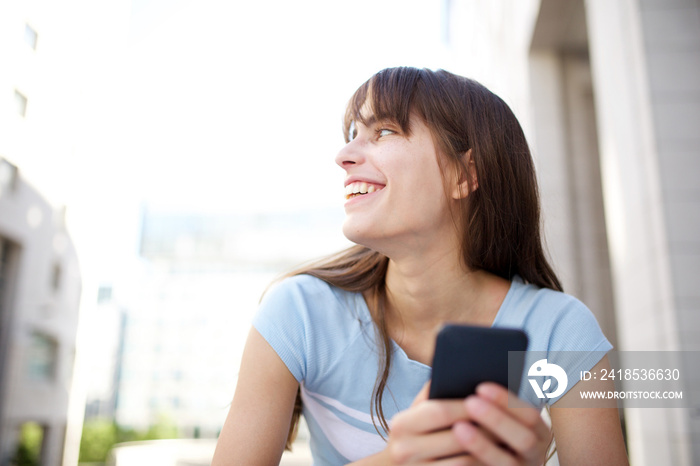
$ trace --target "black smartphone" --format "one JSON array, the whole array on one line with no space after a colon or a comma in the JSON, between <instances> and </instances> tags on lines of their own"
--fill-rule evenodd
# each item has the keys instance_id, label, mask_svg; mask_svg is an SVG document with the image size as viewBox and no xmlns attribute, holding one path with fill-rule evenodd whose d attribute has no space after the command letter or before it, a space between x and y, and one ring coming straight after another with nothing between
<instances>
[{"instance_id":1,"label":"black smartphone","mask_svg":"<svg viewBox=\"0 0 700 466\"><path fill-rule=\"evenodd\" d=\"M525 354L528 344L528 337L522 330L516 329L473 326L450 324L444 326L437 335L432 371L429 399L445 399L464 398L474 393L477 385L487 381L495 382L508 388L515 393L518 392L524 364ZM511 354L509 359L509 351L520 352Z\"/></svg>"}]
</instances>

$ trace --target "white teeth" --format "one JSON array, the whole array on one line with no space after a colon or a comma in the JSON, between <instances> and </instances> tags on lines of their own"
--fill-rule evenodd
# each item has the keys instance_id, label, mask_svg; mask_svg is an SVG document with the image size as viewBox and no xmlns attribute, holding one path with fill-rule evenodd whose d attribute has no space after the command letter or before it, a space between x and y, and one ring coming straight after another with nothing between
<instances>
[{"instance_id":1,"label":"white teeth","mask_svg":"<svg viewBox=\"0 0 700 466\"><path fill-rule=\"evenodd\" d=\"M353 182L345 187L345 194L347 198L355 194L367 194L375 192L383 188L365 182Z\"/></svg>"}]
</instances>

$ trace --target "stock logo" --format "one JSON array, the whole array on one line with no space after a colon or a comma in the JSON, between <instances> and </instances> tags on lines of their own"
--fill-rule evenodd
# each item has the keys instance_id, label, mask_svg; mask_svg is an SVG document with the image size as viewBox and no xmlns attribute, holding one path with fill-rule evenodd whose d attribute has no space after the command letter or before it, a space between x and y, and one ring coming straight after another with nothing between
<instances>
[{"instance_id":1,"label":"stock logo","mask_svg":"<svg viewBox=\"0 0 700 466\"><path fill-rule=\"evenodd\" d=\"M559 366L552 363L548 363L546 359L541 359L532 364L528 372L528 377L546 377L541 388L536 378L528 378L529 382L539 399L550 398L555 398L564 393L568 383L568 378L566 372ZM549 391L552 387L552 378L557 381L556 390L550 393Z\"/></svg>"}]
</instances>

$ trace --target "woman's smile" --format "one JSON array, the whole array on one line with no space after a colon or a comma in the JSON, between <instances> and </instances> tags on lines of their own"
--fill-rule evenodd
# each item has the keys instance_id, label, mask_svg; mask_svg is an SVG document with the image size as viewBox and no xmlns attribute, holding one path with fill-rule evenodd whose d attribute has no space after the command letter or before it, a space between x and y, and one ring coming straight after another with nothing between
<instances>
[{"instance_id":1,"label":"woman's smile","mask_svg":"<svg viewBox=\"0 0 700 466\"><path fill-rule=\"evenodd\" d=\"M384 185L377 184L369 182L361 181L356 181L346 185L345 190L345 196L348 200L362 195L369 194L373 193L380 190L384 188Z\"/></svg>"}]
</instances>

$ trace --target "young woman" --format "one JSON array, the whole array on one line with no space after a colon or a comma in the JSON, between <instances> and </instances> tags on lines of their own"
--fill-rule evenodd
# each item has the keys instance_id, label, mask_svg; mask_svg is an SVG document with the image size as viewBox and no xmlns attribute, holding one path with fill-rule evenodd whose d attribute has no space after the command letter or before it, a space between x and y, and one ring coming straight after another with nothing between
<instances>
[{"instance_id":1,"label":"young woman","mask_svg":"<svg viewBox=\"0 0 700 466\"><path fill-rule=\"evenodd\" d=\"M301 411L308 423L315 465L357 464L542 465L554 436L560 464L627 464L617 408L558 408L581 389L575 386L550 407L551 430L541 417L541 401L523 386L518 396L495 384L484 383L466 400L428 400L426 395L436 334L445 322L521 328L529 335L529 349L549 352L576 351L584 355L566 367L572 381L579 370L608 367L606 353L611 347L589 310L575 299L562 293L559 281L544 257L540 232L538 192L532 159L522 130L508 106L480 84L444 71L398 68L380 71L360 87L350 101L345 116L346 144L335 160L346 173L345 235L358 246L290 275L265 295L246 344L235 395L215 453L213 465L277 465Z\"/></svg>"}]
</instances>

